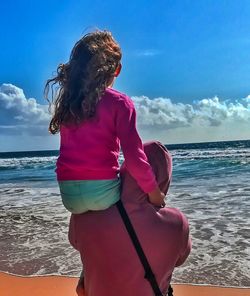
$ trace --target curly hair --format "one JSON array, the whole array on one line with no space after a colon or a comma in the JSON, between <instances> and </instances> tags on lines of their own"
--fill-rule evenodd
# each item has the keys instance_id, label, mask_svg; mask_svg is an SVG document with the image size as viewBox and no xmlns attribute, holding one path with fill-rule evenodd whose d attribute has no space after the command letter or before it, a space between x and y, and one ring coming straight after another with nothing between
<instances>
[{"instance_id":1,"label":"curly hair","mask_svg":"<svg viewBox=\"0 0 250 296\"><path fill-rule=\"evenodd\" d=\"M75 44L71 52L69 61L65 64L60 64L57 69L57 74L54 78L47 80L44 91L46 100L49 102L49 110L54 107L52 118L49 125L49 130L53 135L60 131L61 124L78 124L86 120L91 118L95 115L96 105L105 90L112 82L115 76L115 72L120 65L121 55L121 50L118 44L114 39L109 31L95 31L84 36ZM47 97L51 89L51 100ZM56 92L53 90L56 85L58 86Z\"/></svg>"}]
</instances>

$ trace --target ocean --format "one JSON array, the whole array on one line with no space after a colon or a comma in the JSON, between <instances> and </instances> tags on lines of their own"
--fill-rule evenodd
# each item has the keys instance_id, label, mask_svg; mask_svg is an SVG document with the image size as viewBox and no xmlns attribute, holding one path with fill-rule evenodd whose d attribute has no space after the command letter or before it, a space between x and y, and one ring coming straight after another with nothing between
<instances>
[{"instance_id":1,"label":"ocean","mask_svg":"<svg viewBox=\"0 0 250 296\"><path fill-rule=\"evenodd\" d=\"M250 141L240 141L171 145L166 145L173 157L173 176L170 190L167 196L167 206L176 207L183 211L189 220L193 245L192 252L185 264L174 271L173 282L220 285L227 286L250 286ZM78 253L69 245L67 235L69 218L70 214L62 206L54 172L58 151L0 152L0 270L21 275L34 275L57 274L78 276L81 270L81 265ZM120 155L120 162L124 157Z\"/></svg>"}]
</instances>

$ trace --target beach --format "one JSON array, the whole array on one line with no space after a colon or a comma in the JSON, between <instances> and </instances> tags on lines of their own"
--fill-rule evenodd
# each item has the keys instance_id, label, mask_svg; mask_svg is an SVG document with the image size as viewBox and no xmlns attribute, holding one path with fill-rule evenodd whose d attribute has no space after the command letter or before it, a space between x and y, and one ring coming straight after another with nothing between
<instances>
[{"instance_id":1,"label":"beach","mask_svg":"<svg viewBox=\"0 0 250 296\"><path fill-rule=\"evenodd\" d=\"M166 145L173 157L173 179L167 199L167 206L180 208L189 220L193 247L191 254L185 264L174 271L172 282L177 283L238 287L250 287L250 222L249 218L250 206L250 141L240 141L203 145L183 145L176 146ZM59 275L78 277L81 270L81 264L78 253L68 244L68 225L70 214L62 206L54 172L58 151L48 152L28 152L8 154L0 153L0 245L1 249L0 258L0 271L24 276ZM69 281L75 284L75 279L69 279ZM121 154L120 161L124 160Z\"/></svg>"},{"instance_id":2,"label":"beach","mask_svg":"<svg viewBox=\"0 0 250 296\"><path fill-rule=\"evenodd\" d=\"M75 287L77 283L77 279L72 277L52 276L28 277L24 277L16 276L0 273L1 292L2 292L4 296L17 296L21 295L32 296L52 296L56 295L65 296L76 296ZM174 296L223 296L249 296L250 289L244 288L237 288L209 286L203 285L173 284Z\"/></svg>"}]
</instances>

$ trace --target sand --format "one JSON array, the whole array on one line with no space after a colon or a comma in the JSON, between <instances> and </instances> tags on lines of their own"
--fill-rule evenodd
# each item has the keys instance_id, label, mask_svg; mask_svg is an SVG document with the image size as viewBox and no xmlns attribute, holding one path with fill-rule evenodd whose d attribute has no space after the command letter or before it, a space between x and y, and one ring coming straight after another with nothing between
<instances>
[{"instance_id":1,"label":"sand","mask_svg":"<svg viewBox=\"0 0 250 296\"><path fill-rule=\"evenodd\" d=\"M53 296L57 295L64 296L76 296L75 289L76 284L78 279L73 277L55 276L39 276L25 277L12 275L0 272L0 295L3 296ZM180 284L173 284L174 296L243 296L250 296L250 288L240 288L222 287L218 287L202 285Z\"/></svg>"}]
</instances>

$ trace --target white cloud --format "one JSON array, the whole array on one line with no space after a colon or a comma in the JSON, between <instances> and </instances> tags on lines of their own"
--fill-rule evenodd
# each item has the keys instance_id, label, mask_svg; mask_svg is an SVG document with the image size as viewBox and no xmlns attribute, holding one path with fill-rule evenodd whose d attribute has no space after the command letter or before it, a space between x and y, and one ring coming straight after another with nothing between
<instances>
[{"instance_id":1,"label":"white cloud","mask_svg":"<svg viewBox=\"0 0 250 296\"><path fill-rule=\"evenodd\" d=\"M174 103L169 98L160 98L150 99L145 96L132 98L135 104L137 111L137 119L138 129L145 139L150 139L157 138L165 143L175 143L225 140L244 139L250 139L250 96L233 102L220 100L218 97L210 98L197 101L192 104Z\"/></svg>"},{"instance_id":2,"label":"white cloud","mask_svg":"<svg viewBox=\"0 0 250 296\"><path fill-rule=\"evenodd\" d=\"M53 136L48 133L48 126L50 118L48 111L48 105L41 105L33 98L26 98L24 94L23 90L11 84L2 84L0 88L0 151L9 151L32 150L54 149L58 149L59 145L58 140L58 136Z\"/></svg>"},{"instance_id":3,"label":"white cloud","mask_svg":"<svg viewBox=\"0 0 250 296\"><path fill-rule=\"evenodd\" d=\"M139 57L150 57L154 56L159 55L162 53L160 50L152 49L145 49L143 50L137 50L135 53L136 56Z\"/></svg>"},{"instance_id":4,"label":"white cloud","mask_svg":"<svg viewBox=\"0 0 250 296\"><path fill-rule=\"evenodd\" d=\"M234 102L224 101L220 101L218 97L201 100L193 103L193 105L180 103L173 103L169 98L160 98L150 99L144 95L140 97L132 97L138 112L138 124L145 127L150 126L164 126L166 129L191 126L191 125L196 123L202 126L219 126L225 121L233 121L237 122L242 121L250 121L250 98L248 97L239 101Z\"/></svg>"},{"instance_id":5,"label":"white cloud","mask_svg":"<svg viewBox=\"0 0 250 296\"><path fill-rule=\"evenodd\" d=\"M48 124L50 116L47 110L49 106L45 105L38 104L34 98L26 98L24 94L23 90L11 84L2 84L0 87L0 133L8 135L11 134L22 134L41 135L45 135L48 131Z\"/></svg>"},{"instance_id":6,"label":"white cloud","mask_svg":"<svg viewBox=\"0 0 250 296\"><path fill-rule=\"evenodd\" d=\"M174 143L195 142L225 140L246 139L250 139L250 95L245 98L233 101L225 101L221 100L217 97L200 100L191 104L177 103L172 102L169 98L159 98L151 99L145 96L136 97L132 97L137 111L137 123L140 134L144 140L159 140L165 143ZM0 88L0 151L15 150L58 149L58 137L49 135L48 132L48 126L50 118L48 111L48 105L41 105L33 98L26 98L24 94L23 90L11 84L3 84ZM15 142L18 147L12 147Z\"/></svg>"}]
</instances>

